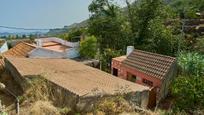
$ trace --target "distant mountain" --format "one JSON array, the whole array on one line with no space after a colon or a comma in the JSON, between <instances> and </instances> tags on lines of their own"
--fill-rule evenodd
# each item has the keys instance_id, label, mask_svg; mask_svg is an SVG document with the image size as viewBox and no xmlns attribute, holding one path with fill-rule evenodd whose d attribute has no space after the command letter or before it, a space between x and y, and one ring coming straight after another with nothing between
<instances>
[{"instance_id":1,"label":"distant mountain","mask_svg":"<svg viewBox=\"0 0 204 115\"><path fill-rule=\"evenodd\" d=\"M45 34L50 30L42 29L25 29L17 28L9 27L5 27L1 26L0 29L0 36L4 36L15 35L20 35L18 36L25 35L35 34L42 35L40 34Z\"/></svg>"},{"instance_id":2,"label":"distant mountain","mask_svg":"<svg viewBox=\"0 0 204 115\"><path fill-rule=\"evenodd\" d=\"M39 35L43 35L47 33L48 32L19 32L15 33L14 31L14 33L4 32L0 32L0 37L4 36L15 35L20 35L18 36L27 35L31 35L29 34L37 35L35 34Z\"/></svg>"},{"instance_id":3,"label":"distant mountain","mask_svg":"<svg viewBox=\"0 0 204 115\"><path fill-rule=\"evenodd\" d=\"M27 35L31 35L29 34L36 35L43 35L47 33L48 32L22 32L14 33L4 32L0 32L0 37L4 36L15 35L20 35L18 36Z\"/></svg>"},{"instance_id":4,"label":"distant mountain","mask_svg":"<svg viewBox=\"0 0 204 115\"><path fill-rule=\"evenodd\" d=\"M51 36L61 34L68 32L73 28L77 28L86 27L88 26L88 19L79 23L75 23L71 25L67 26L65 26L62 28L60 28L50 29L48 33L46 34L49 36Z\"/></svg>"}]
</instances>

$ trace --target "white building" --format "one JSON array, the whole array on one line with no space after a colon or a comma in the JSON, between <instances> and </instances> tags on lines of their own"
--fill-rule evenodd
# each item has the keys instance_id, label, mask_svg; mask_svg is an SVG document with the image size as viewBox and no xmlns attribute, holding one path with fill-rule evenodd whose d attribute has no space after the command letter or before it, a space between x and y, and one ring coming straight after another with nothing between
<instances>
[{"instance_id":1,"label":"white building","mask_svg":"<svg viewBox=\"0 0 204 115\"><path fill-rule=\"evenodd\" d=\"M0 40L0 53L3 53L7 51L8 49L8 45L6 41L4 40Z\"/></svg>"},{"instance_id":2,"label":"white building","mask_svg":"<svg viewBox=\"0 0 204 115\"><path fill-rule=\"evenodd\" d=\"M36 48L30 52L29 51L29 55L28 53L29 58L74 58L79 57L79 49L80 43L78 42L70 42L63 40L59 38L53 37L49 37L51 38L43 38L37 39L35 40L36 44Z\"/></svg>"}]
</instances>

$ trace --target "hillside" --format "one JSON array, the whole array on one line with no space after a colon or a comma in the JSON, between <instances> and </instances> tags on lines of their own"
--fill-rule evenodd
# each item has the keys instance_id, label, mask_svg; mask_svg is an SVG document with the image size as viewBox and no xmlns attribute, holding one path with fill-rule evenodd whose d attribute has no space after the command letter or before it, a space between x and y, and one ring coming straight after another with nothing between
<instances>
[{"instance_id":1,"label":"hillside","mask_svg":"<svg viewBox=\"0 0 204 115\"><path fill-rule=\"evenodd\" d=\"M79 23L75 23L71 25L67 26L65 26L62 28L60 28L50 29L48 33L46 34L49 36L57 35L60 34L64 33L69 32L70 29L75 28L79 28L88 26L88 20L89 19L85 20Z\"/></svg>"}]
</instances>

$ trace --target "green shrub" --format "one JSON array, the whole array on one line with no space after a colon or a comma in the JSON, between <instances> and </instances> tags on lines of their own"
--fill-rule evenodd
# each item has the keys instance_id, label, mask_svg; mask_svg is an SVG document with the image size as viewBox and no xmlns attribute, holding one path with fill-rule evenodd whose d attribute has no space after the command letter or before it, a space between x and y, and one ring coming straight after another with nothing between
<instances>
[{"instance_id":1,"label":"green shrub","mask_svg":"<svg viewBox=\"0 0 204 115\"><path fill-rule=\"evenodd\" d=\"M172 88L172 92L175 97L176 95L175 105L175 109L180 111L183 110L187 111L192 110L203 109L204 105L204 76L200 77L196 76L179 76L175 81Z\"/></svg>"},{"instance_id":2,"label":"green shrub","mask_svg":"<svg viewBox=\"0 0 204 115\"><path fill-rule=\"evenodd\" d=\"M191 53L181 52L178 58L178 65L179 65L181 70L180 74L176 79L173 84L171 89L172 93L176 98L175 101L175 105L174 110L179 111L186 111L187 113L191 113L196 110L200 110L204 109L204 56L200 54L196 53Z\"/></svg>"},{"instance_id":3,"label":"green shrub","mask_svg":"<svg viewBox=\"0 0 204 115\"><path fill-rule=\"evenodd\" d=\"M89 58L94 58L96 54L97 50L97 41L96 37L92 36L88 37L84 40L82 42L81 40L80 47L80 54L82 57Z\"/></svg>"},{"instance_id":4,"label":"green shrub","mask_svg":"<svg viewBox=\"0 0 204 115\"><path fill-rule=\"evenodd\" d=\"M115 50L108 48L104 50L100 56L101 66L101 68L102 70L110 73L111 71L111 66L112 58L114 58L120 56L121 56L121 50Z\"/></svg>"},{"instance_id":5,"label":"green shrub","mask_svg":"<svg viewBox=\"0 0 204 115\"><path fill-rule=\"evenodd\" d=\"M181 52L179 55L178 59L178 63L181 69L181 74L188 75L203 76L204 74L204 55L203 55L196 53L191 53Z\"/></svg>"}]
</instances>

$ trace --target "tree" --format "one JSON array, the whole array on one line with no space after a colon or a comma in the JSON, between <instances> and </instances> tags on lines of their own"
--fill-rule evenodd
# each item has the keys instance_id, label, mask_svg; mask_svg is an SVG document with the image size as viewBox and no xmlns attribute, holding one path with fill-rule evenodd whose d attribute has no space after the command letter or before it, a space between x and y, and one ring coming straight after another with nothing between
<instances>
[{"instance_id":1,"label":"tree","mask_svg":"<svg viewBox=\"0 0 204 115\"><path fill-rule=\"evenodd\" d=\"M97 41L96 37L92 36L88 37L84 40L82 42L81 40L80 47L80 55L86 58L94 58L96 54L97 50Z\"/></svg>"},{"instance_id":2,"label":"tree","mask_svg":"<svg viewBox=\"0 0 204 115\"><path fill-rule=\"evenodd\" d=\"M175 105L175 109L180 111L184 110L188 112L192 111L190 110L195 110L204 109L204 76L199 76L201 77L191 75L189 76L181 75L175 80L172 88L172 92L175 97L176 95Z\"/></svg>"},{"instance_id":3,"label":"tree","mask_svg":"<svg viewBox=\"0 0 204 115\"><path fill-rule=\"evenodd\" d=\"M170 7L169 7L161 0L138 0L131 4L126 0L126 1L128 8L128 13L129 23L131 27L132 36L134 37L134 44L136 48L149 51L163 54L172 55L174 54L174 49L175 44L173 44L175 40L174 38L176 38L173 34L173 32L171 28L167 27L168 26L164 23L170 18L174 16L174 14Z\"/></svg>"},{"instance_id":4,"label":"tree","mask_svg":"<svg viewBox=\"0 0 204 115\"><path fill-rule=\"evenodd\" d=\"M101 68L102 70L110 73L111 71L111 66L112 58L113 58L117 57L121 55L121 51L119 50L115 50L108 48L107 49L106 48L100 56L101 66Z\"/></svg>"},{"instance_id":5,"label":"tree","mask_svg":"<svg viewBox=\"0 0 204 115\"><path fill-rule=\"evenodd\" d=\"M171 90L173 95L176 96L175 105L175 109L180 111L183 110L190 112L190 110L195 110L204 109L203 106L204 108L204 56L197 53L187 53L183 52L179 55L178 59L178 63L181 69L180 68L180 73L179 77L177 77L172 86Z\"/></svg>"},{"instance_id":6,"label":"tree","mask_svg":"<svg viewBox=\"0 0 204 115\"><path fill-rule=\"evenodd\" d=\"M204 10L204 0L172 0L170 3L171 7L179 14L180 18L197 18L196 13Z\"/></svg>"},{"instance_id":7,"label":"tree","mask_svg":"<svg viewBox=\"0 0 204 115\"><path fill-rule=\"evenodd\" d=\"M22 38L26 38L26 35L24 34L23 33Z\"/></svg>"},{"instance_id":8,"label":"tree","mask_svg":"<svg viewBox=\"0 0 204 115\"><path fill-rule=\"evenodd\" d=\"M86 29L84 28L73 28L68 32L67 39L69 41L76 42L80 41L81 34L82 36L86 31Z\"/></svg>"},{"instance_id":9,"label":"tree","mask_svg":"<svg viewBox=\"0 0 204 115\"><path fill-rule=\"evenodd\" d=\"M93 0L89 7L89 11L90 11L92 15L91 15L89 23L89 30L88 30L91 35L95 35L97 38L97 39L99 46L99 47L101 54L106 48L110 48L115 50L124 49L128 43L126 42L130 42L131 44L131 40L127 40L128 38L127 30L127 26L125 23L125 21L121 11L119 7L113 3L113 0Z\"/></svg>"},{"instance_id":10,"label":"tree","mask_svg":"<svg viewBox=\"0 0 204 115\"><path fill-rule=\"evenodd\" d=\"M196 53L189 53L181 52L178 58L178 63L181 68L181 74L188 75L200 76L204 76L204 56L200 54Z\"/></svg>"},{"instance_id":11,"label":"tree","mask_svg":"<svg viewBox=\"0 0 204 115\"><path fill-rule=\"evenodd\" d=\"M201 53L204 54L204 37L203 37L199 39L198 38L196 45L195 46L195 50L196 50Z\"/></svg>"}]
</instances>

